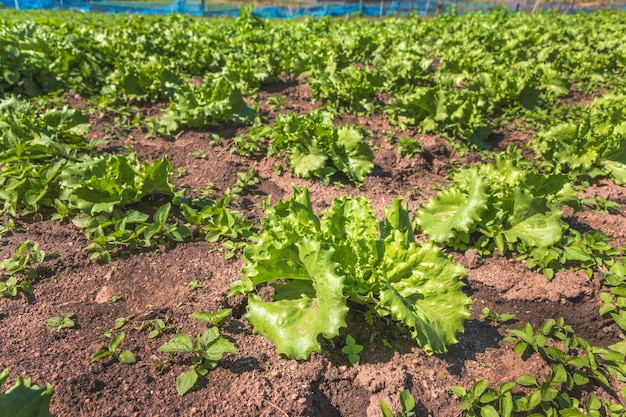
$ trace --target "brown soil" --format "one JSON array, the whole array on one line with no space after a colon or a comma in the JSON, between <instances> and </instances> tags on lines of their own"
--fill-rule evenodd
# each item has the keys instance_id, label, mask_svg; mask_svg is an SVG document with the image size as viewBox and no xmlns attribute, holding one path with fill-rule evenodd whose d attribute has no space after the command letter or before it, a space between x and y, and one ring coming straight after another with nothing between
<instances>
[{"instance_id":1,"label":"brown soil","mask_svg":"<svg viewBox=\"0 0 626 417\"><path fill-rule=\"evenodd\" d=\"M92 261L82 249L89 243L77 227L53 221L20 221L16 233L1 240L0 259L8 258L18 244L26 240L36 241L46 253L58 253L60 257L43 262L33 292L14 299L0 298L0 369L11 368L11 381L18 375L31 376L36 383L50 382L55 389L51 410L58 416L380 416L380 399L398 411L397 391L409 389L418 403L417 416L459 416L459 402L448 390L452 384L469 388L476 381L487 377L494 385L527 374L539 376L545 372L545 364L534 357L525 360L513 352L512 344L502 340L508 328L520 328L526 321L538 326L544 319L563 317L580 336L603 347L620 340L619 328L598 316L600 277L589 280L583 272L563 271L550 281L514 259L494 256L482 261L473 250L453 255L467 269L467 292L474 300L472 320L466 323L465 332L447 354L428 356L400 329L381 321L368 325L357 308L348 315L348 326L335 341L324 341L324 352L304 362L278 358L274 346L262 336L253 334L245 318L245 298L226 296L232 282L239 279L243 262L239 256L227 261L218 244L196 241L154 251L117 256L108 265ZM166 155L176 168L185 168L189 174L175 180L176 185L187 184L192 190L213 183L218 194L235 182L235 173L253 166L260 181L256 189L245 197L241 209L258 223L261 201L270 194L273 202L290 197L293 184L309 187L315 209L327 208L335 196L368 195L379 219L394 197L403 197L413 210L435 193L432 186L449 183L446 175L449 169L481 159L473 152L461 158L445 139L409 132L398 133L422 141L424 152L409 159L398 155L393 144L384 142L390 127L381 113L366 117L338 117L338 123L360 123L373 132L371 143L375 153L375 169L359 189L349 184L325 186L318 182L300 179L289 173L287 161L268 158L255 161L234 155L228 149L229 139L244 128L230 125L214 131L185 131L173 141L145 138L142 132L133 132L133 139L111 143L108 149L129 144L142 160ZM204 325L188 317L195 311L215 311L232 306L234 316L220 331L238 347L239 353L227 355L196 389L181 398L176 392L175 377L189 365L188 358L163 354L156 351L173 333L152 340L137 329L142 321L163 318L191 336L200 334ZM617 245L624 245L626 190L606 180L593 184L584 196L606 196L622 204L617 214L586 211L576 215L579 222L607 233ZM127 334L122 346L135 352L139 362L131 366L109 359L90 364L90 357L109 342L101 334L114 326L116 317L135 316L123 329ZM283 111L305 112L313 107L307 86L299 79L267 87L259 93L259 100L271 95L286 95ZM496 131L490 141L494 149L503 150L510 144L522 146L532 138L532 133L507 128ZM77 327L52 334L43 321L49 317L73 311ZM348 332L364 347L359 365L352 367L341 349ZM480 310L486 306L496 312L517 314L517 321L506 327L479 319ZM93 137L104 134L107 120L93 117ZM227 139L220 147L208 145L215 131ZM192 291L186 283L196 279L203 287ZM205 151L207 159L188 156L192 151ZM278 177L272 165L282 163L284 174ZM262 109L272 119L277 113L263 104ZM73 96L73 104L78 107L85 103ZM113 295L123 296L119 302L110 302ZM158 108L142 109L146 115Z\"/></svg>"}]
</instances>

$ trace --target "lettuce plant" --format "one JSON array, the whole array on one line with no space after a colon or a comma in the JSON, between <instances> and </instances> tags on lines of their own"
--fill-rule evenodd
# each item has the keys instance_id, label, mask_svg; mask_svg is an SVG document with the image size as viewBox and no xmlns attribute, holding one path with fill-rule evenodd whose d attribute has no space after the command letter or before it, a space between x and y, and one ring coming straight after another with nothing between
<instances>
[{"instance_id":1,"label":"lettuce plant","mask_svg":"<svg viewBox=\"0 0 626 417\"><path fill-rule=\"evenodd\" d=\"M372 151L363 139L363 135L357 127L349 126L335 127L333 114L326 111L316 110L300 116L294 113L279 115L272 126L267 126L260 123L255 124L246 135L235 140L239 147L243 146L245 150L238 150L243 154L250 154L245 149L253 149L258 151L265 147L266 139L271 139L271 145L268 149L268 155L288 155L290 165L297 176L304 178L319 178L327 185L334 173L341 172L355 184L360 185L366 176L370 174L374 167Z\"/></svg>"},{"instance_id":2,"label":"lettuce plant","mask_svg":"<svg viewBox=\"0 0 626 417\"><path fill-rule=\"evenodd\" d=\"M48 383L43 387L36 385L31 385L31 378L17 377L17 382L4 393L0 393L0 417L52 417L49 411L50 401L54 392L53 388ZM6 369L0 372L0 388L9 376L9 371Z\"/></svg>"},{"instance_id":3,"label":"lettuce plant","mask_svg":"<svg viewBox=\"0 0 626 417\"><path fill-rule=\"evenodd\" d=\"M558 209L558 205L568 205L578 210L580 204L576 191L566 174L543 174L530 166L530 162L509 151L497 155L493 163L480 164L457 172L453 178L454 182L425 203L418 211L414 223L433 241L458 250L465 250L472 246L484 257L497 250L502 254L515 253L519 259L525 259L528 267L541 269L548 278L552 278L555 271L568 266L585 270L590 277L594 267L612 264L612 256L619 253L609 243L609 238L601 232L592 230L582 233L570 227L563 219L563 213Z\"/></svg>"},{"instance_id":4,"label":"lettuce plant","mask_svg":"<svg viewBox=\"0 0 626 417\"><path fill-rule=\"evenodd\" d=\"M626 112L623 107L623 103L626 98L623 94L609 94L596 100L583 110L581 120L559 124L549 129L538 133L531 146L539 156L545 160L545 164L550 167L556 172L566 173L572 177L591 177L608 176L617 184L621 185L626 184Z\"/></svg>"},{"instance_id":5,"label":"lettuce plant","mask_svg":"<svg viewBox=\"0 0 626 417\"><path fill-rule=\"evenodd\" d=\"M407 326L413 339L429 353L446 351L449 344L457 343L456 334L463 331L463 321L469 318L470 298L463 293L461 277L465 274L463 267L454 263L431 243L415 243L407 210L398 198L386 210L386 221L379 226L368 200L362 197L335 199L330 209L317 216L312 209L308 190L294 187L294 197L269 209L258 233L251 238L255 243L244 250L245 263L242 279L233 285L230 294L248 294L247 318L254 327L254 332L263 334L277 346L278 353L295 359L307 359L312 352L321 352L319 335L329 338L337 337L340 328L346 326L345 318L352 303L370 304L380 316L388 317ZM268 283L276 290L268 302L255 293L255 288Z\"/></svg>"}]
</instances>

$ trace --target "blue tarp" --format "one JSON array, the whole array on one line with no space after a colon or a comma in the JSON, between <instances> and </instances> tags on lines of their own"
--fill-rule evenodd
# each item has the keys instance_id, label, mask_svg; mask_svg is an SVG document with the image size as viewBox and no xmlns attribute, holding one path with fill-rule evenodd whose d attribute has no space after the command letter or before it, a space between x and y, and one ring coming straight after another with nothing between
<instances>
[{"instance_id":1,"label":"blue tarp","mask_svg":"<svg viewBox=\"0 0 626 417\"><path fill-rule=\"evenodd\" d=\"M402 0L378 2L333 2L291 6L276 6L256 7L253 12L261 18L290 18L306 16L320 17L327 16L343 16L357 13L372 17L414 13L420 15L430 15L449 12L453 10L458 13L463 13L471 11L490 11L495 3L465 2L450 0ZM178 0L159 2L146 2L99 0L0 0L4 3L4 7L23 9L40 9L57 10L61 9L109 13L142 14L157 15L179 13L207 16L238 16L240 10L238 6L216 4L207 2ZM542 8L555 8L562 11L568 12L588 9L576 7L571 8L569 3L543 3ZM520 11L520 3L500 3L500 7L506 7L513 11ZM622 3L618 8L626 8Z\"/></svg>"}]
</instances>

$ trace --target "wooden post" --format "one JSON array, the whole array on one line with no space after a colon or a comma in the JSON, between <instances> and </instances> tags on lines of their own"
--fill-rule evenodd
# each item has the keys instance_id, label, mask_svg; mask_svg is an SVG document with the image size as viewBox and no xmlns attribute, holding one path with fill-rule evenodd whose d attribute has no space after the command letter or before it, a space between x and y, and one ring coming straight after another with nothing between
<instances>
[{"instance_id":1,"label":"wooden post","mask_svg":"<svg viewBox=\"0 0 626 417\"><path fill-rule=\"evenodd\" d=\"M532 9L531 13L536 13L536 11L539 5L540 0L536 0Z\"/></svg>"}]
</instances>

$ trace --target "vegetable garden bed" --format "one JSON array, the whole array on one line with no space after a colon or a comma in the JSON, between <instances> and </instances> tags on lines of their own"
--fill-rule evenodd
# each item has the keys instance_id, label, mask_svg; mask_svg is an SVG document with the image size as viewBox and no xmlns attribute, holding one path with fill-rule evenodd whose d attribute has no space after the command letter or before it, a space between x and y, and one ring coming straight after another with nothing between
<instances>
[{"instance_id":1,"label":"vegetable garden bed","mask_svg":"<svg viewBox=\"0 0 626 417\"><path fill-rule=\"evenodd\" d=\"M11 369L3 393L19 374L55 388L39 397L55 416L161 416L224 415L294 416L409 415L427 416L624 415L625 247L626 113L624 15L612 12L570 16L495 13L429 19L261 21L245 11L237 20L205 20L179 16L152 18L1 11L0 16L0 201L0 272L0 370ZM0 416L15 415L8 404L22 392L18 388L0 397Z\"/></svg>"}]
</instances>

